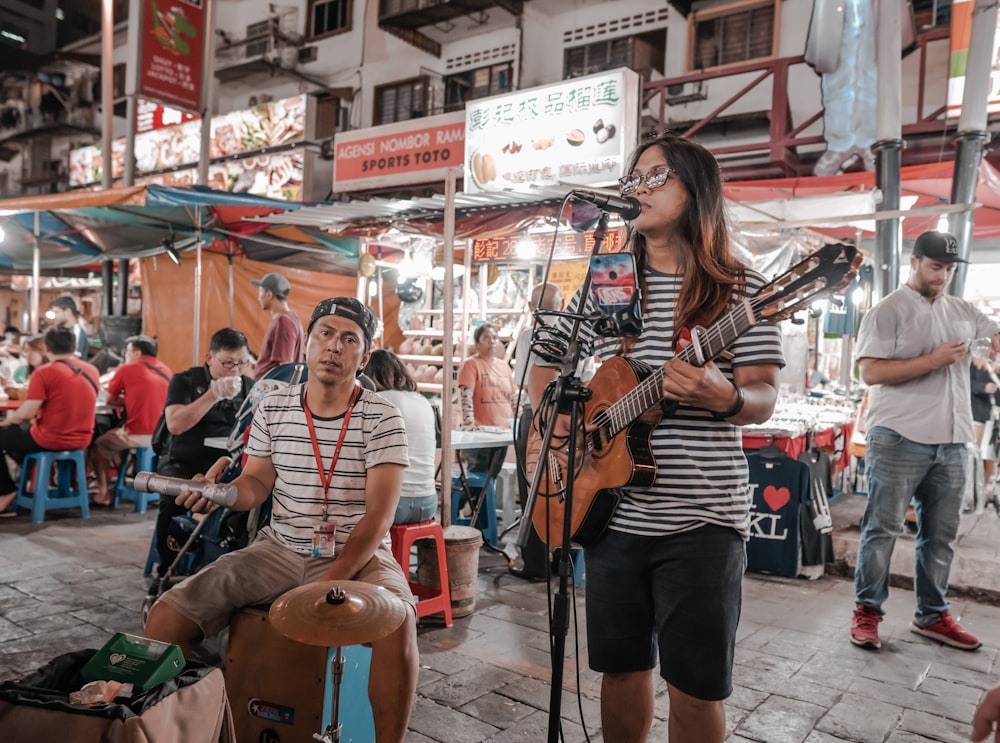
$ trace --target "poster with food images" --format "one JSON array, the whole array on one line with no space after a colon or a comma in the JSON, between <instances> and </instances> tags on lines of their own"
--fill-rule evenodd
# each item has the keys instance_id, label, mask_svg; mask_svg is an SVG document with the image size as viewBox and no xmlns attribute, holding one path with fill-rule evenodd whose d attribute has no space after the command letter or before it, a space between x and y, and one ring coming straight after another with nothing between
<instances>
[{"instance_id":1,"label":"poster with food images","mask_svg":"<svg viewBox=\"0 0 1000 743\"><path fill-rule=\"evenodd\" d=\"M640 79L634 71L622 69L569 80L556 84L467 102L464 192L527 191L533 186L601 187L614 185L620 176L625 158L637 141Z\"/></svg>"}]
</instances>

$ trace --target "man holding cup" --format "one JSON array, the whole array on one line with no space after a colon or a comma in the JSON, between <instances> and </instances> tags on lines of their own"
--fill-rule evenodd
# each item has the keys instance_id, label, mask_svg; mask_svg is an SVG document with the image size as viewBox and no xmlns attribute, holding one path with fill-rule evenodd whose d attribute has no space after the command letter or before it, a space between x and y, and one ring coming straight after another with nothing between
<instances>
[{"instance_id":1,"label":"man holding cup","mask_svg":"<svg viewBox=\"0 0 1000 743\"><path fill-rule=\"evenodd\" d=\"M856 355L862 380L869 386L865 467L869 495L862 523L855 577L856 605L850 630L850 642L863 648L880 649L878 627L889 592L890 560L910 500L914 501L917 520L914 575L915 612L909 630L943 644L968 651L978 650L982 643L952 617L946 595L969 467L967 445L975 439L970 402L970 351L975 338L990 336L994 349L1000 349L1000 326L967 301L945 293L961 257L955 236L931 230L920 235L914 242L910 276L905 284L885 297L866 314L859 329Z\"/></svg>"},{"instance_id":2,"label":"man holding cup","mask_svg":"<svg viewBox=\"0 0 1000 743\"><path fill-rule=\"evenodd\" d=\"M251 365L247 338L241 331L225 327L212 335L204 364L176 374L170 381L164 412L165 423L170 434L166 452L162 455L157 468L158 474L187 479L206 472L224 452L204 446L205 439L211 437L228 437L235 425L237 414L253 383L253 379L241 373ZM174 516L186 513L186 509L176 505L173 498L160 498L156 529L156 542L160 560L157 573L162 576L177 554L168 544L169 523Z\"/></svg>"}]
</instances>

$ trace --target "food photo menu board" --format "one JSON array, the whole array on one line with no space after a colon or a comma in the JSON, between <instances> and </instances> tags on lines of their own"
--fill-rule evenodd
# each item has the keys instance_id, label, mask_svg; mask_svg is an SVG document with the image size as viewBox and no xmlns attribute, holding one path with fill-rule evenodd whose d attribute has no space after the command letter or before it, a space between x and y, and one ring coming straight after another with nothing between
<instances>
[{"instance_id":1,"label":"food photo menu board","mask_svg":"<svg viewBox=\"0 0 1000 743\"><path fill-rule=\"evenodd\" d=\"M465 170L464 187L465 192L527 191L533 186L611 186L621 176L624 160L637 140L640 80L636 72L624 68L542 87L466 102Z\"/></svg>"},{"instance_id":2,"label":"food photo menu board","mask_svg":"<svg viewBox=\"0 0 1000 743\"><path fill-rule=\"evenodd\" d=\"M295 199L301 190L302 155L260 152L279 147L286 148L304 141L306 114L306 96L300 95L213 117L211 123L210 159L214 162L209 172L213 187L228 190L245 191ZM178 185L196 182L189 174L170 176L194 168L200 159L201 121L192 120L137 134L135 138L136 171L140 174L159 174L166 177L153 180L136 178L136 183L153 182ZM101 182L103 169L102 151L99 145L70 150L70 187L76 187ZM113 141L113 178L120 178L124 170L125 138Z\"/></svg>"}]
</instances>

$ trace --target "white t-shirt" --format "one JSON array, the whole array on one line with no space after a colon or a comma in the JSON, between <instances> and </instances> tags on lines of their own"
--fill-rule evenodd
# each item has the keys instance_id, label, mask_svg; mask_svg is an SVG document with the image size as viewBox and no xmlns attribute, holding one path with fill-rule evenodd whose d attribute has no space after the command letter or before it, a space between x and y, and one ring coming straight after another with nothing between
<instances>
[{"instance_id":1,"label":"white t-shirt","mask_svg":"<svg viewBox=\"0 0 1000 743\"><path fill-rule=\"evenodd\" d=\"M431 403L417 391L385 390L377 393L398 408L404 421L408 444L409 465L403 474L401 497L423 497L437 494L434 477L436 444L435 418Z\"/></svg>"}]
</instances>

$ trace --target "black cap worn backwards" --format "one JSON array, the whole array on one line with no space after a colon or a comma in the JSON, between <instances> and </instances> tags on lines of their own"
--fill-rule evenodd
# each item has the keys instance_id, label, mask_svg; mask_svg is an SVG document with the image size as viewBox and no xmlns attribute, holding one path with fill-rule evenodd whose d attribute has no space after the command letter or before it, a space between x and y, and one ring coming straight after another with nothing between
<instances>
[{"instance_id":1,"label":"black cap worn backwards","mask_svg":"<svg viewBox=\"0 0 1000 743\"><path fill-rule=\"evenodd\" d=\"M324 300L315 307L312 313L306 333L308 336L315 323L322 317L333 315L337 315L353 321L361 328L365 336L368 346L370 346L375 335L377 326L377 321L373 312L356 299L348 297L337 297Z\"/></svg>"}]
</instances>

